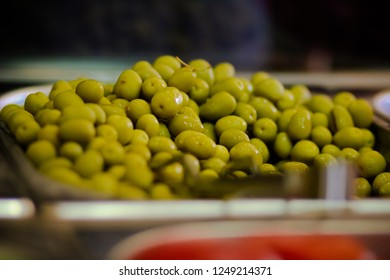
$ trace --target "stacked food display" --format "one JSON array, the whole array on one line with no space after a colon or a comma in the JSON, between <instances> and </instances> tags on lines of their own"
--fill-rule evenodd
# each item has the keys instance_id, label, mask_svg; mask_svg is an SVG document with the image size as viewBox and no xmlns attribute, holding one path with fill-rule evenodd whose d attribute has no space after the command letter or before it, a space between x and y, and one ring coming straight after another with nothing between
<instances>
[{"instance_id":1,"label":"stacked food display","mask_svg":"<svg viewBox=\"0 0 390 280\"><path fill-rule=\"evenodd\" d=\"M387 126L378 120L370 99L357 95L346 89L339 89L331 94L299 83L285 84L268 72L238 73L229 61L213 65L202 58L186 62L172 55L161 55L153 61L140 60L121 73L116 80L109 83L86 77L69 80L58 80L53 84L11 92L1 97L1 148L7 167L15 175L9 175L4 197L30 199L38 211L30 219L37 215L47 221L90 229L87 225L106 229L111 225L138 230L158 224L211 220L254 220L260 222L272 218L281 222L303 217L317 222L319 218L342 219L375 217L380 220L389 218L390 173L388 152L386 148ZM389 228L382 223L372 234L388 234ZM340 234L344 230L334 225L327 229ZM314 227L305 228L305 234L313 232ZM280 228L288 232L293 228L284 225ZM362 228L348 234L363 234Z\"/></svg>"}]
</instances>

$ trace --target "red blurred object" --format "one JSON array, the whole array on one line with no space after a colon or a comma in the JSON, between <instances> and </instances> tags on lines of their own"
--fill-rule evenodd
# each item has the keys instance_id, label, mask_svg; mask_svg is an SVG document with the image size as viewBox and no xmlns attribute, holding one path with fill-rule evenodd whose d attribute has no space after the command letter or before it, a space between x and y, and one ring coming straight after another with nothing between
<instances>
[{"instance_id":1,"label":"red blurred object","mask_svg":"<svg viewBox=\"0 0 390 280\"><path fill-rule=\"evenodd\" d=\"M262 259L274 260L276 259L293 260L342 260L375 259L374 254L366 248L356 239L352 237L336 235L278 235L272 236L268 235L266 236L251 236L228 238L215 238L193 239L171 242L157 244L134 253L128 254L126 259L150 260L239 260Z\"/></svg>"}]
</instances>

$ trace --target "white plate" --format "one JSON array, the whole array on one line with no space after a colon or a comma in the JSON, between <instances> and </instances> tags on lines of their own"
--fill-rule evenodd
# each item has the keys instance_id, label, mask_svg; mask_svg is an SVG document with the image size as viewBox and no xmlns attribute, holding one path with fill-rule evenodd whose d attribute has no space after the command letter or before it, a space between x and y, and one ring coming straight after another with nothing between
<instances>
[{"instance_id":1,"label":"white plate","mask_svg":"<svg viewBox=\"0 0 390 280\"><path fill-rule=\"evenodd\" d=\"M52 85L51 84L49 85L40 85L28 87L19 88L0 95L0 110L5 106L8 104L14 104L23 105L25 100L27 96L31 93L39 92L40 91L48 95L51 89Z\"/></svg>"},{"instance_id":2,"label":"white plate","mask_svg":"<svg viewBox=\"0 0 390 280\"><path fill-rule=\"evenodd\" d=\"M373 97L372 102L375 113L380 116L386 120L390 122L390 89L388 89L377 94Z\"/></svg>"}]
</instances>

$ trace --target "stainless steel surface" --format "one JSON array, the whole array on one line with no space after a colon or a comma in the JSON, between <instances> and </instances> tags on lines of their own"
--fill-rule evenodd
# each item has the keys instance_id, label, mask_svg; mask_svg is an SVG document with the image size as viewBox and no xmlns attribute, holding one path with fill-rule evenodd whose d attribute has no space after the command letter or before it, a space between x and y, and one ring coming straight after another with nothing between
<instances>
[{"instance_id":1,"label":"stainless steel surface","mask_svg":"<svg viewBox=\"0 0 390 280\"><path fill-rule=\"evenodd\" d=\"M317 199L304 200L296 199L291 200L277 199L243 199L227 201L213 200L165 201L145 201L141 202L129 201L65 202L49 203L44 206L41 218L50 222L56 222L72 224L78 227L104 227L111 225L130 227L147 226L158 224L187 221L221 220L226 219L232 220L249 219L307 219L327 220L332 219L339 220L356 219L367 220L377 218L390 220L390 200L367 199L352 201L333 201Z\"/></svg>"}]
</instances>

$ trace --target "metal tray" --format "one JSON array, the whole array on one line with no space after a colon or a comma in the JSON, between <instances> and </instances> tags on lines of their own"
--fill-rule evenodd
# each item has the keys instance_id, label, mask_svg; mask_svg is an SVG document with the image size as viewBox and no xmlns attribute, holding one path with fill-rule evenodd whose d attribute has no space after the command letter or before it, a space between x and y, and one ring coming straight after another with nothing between
<instances>
[{"instance_id":1,"label":"metal tray","mask_svg":"<svg viewBox=\"0 0 390 280\"><path fill-rule=\"evenodd\" d=\"M307 234L320 233L334 233L357 237L380 258L389 259L390 220L390 200L372 198L356 200L350 200L345 188L345 180L334 180L327 184L334 188L344 187L337 197L329 197L324 194L315 198L286 197L282 194L277 197L225 200L210 199L204 200L160 201L130 201L112 200L94 192L82 191L75 187L55 182L38 173L24 155L22 150L2 122L0 126L0 185L5 186L5 192L0 194L0 216L0 227L11 234L0 238L18 245L29 236L30 242L24 243L24 249L32 248L33 252L32 258L104 259L116 258L115 252L136 233L135 239L140 238L147 229L158 233L161 227L176 226L191 230L200 226L208 228L210 233L221 234L221 230L232 229L236 231L242 226L246 229L255 229L262 233L276 230L288 233L300 232ZM378 117L375 121L374 129L377 137L377 145L390 164L390 133L389 124L385 119ZM19 89L0 95L0 109L8 103L22 104L27 94L38 91L49 92L51 85L45 85ZM42 240L48 240L50 244L42 249ZM335 92L333 87L329 92Z\"/></svg>"},{"instance_id":2,"label":"metal tray","mask_svg":"<svg viewBox=\"0 0 390 280\"><path fill-rule=\"evenodd\" d=\"M147 223L199 219L234 219L259 217L263 218L276 217L293 217L305 215L318 217L343 216L366 216L377 215L390 217L390 201L383 199L367 199L356 201L349 201L346 186L346 181L337 179L327 183L323 190L330 188L339 190L339 194L335 197L330 197L323 193L313 197L287 197L284 188L276 195L268 197L260 197L252 199L237 199L228 201L216 200L200 200L163 202L155 201L141 201L143 202L113 200L99 193L83 190L73 186L56 182L38 173L25 156L21 148L10 134L4 123L0 121L0 154L4 159L3 164L12 172L5 172L4 178L0 177L4 181L15 187L9 197L22 197L30 199L38 209L43 208L47 218L77 223L110 221L115 223L123 221L130 221L134 223L147 221ZM31 87L22 88L0 95L0 109L8 103L23 104L24 100L29 93L40 91L48 93L52 85L42 85ZM390 163L390 150L388 146L390 134L389 129L389 123L381 118L376 118L374 128L377 138L377 145ZM336 170L337 178L344 178L347 171L343 172Z\"/></svg>"}]
</instances>

